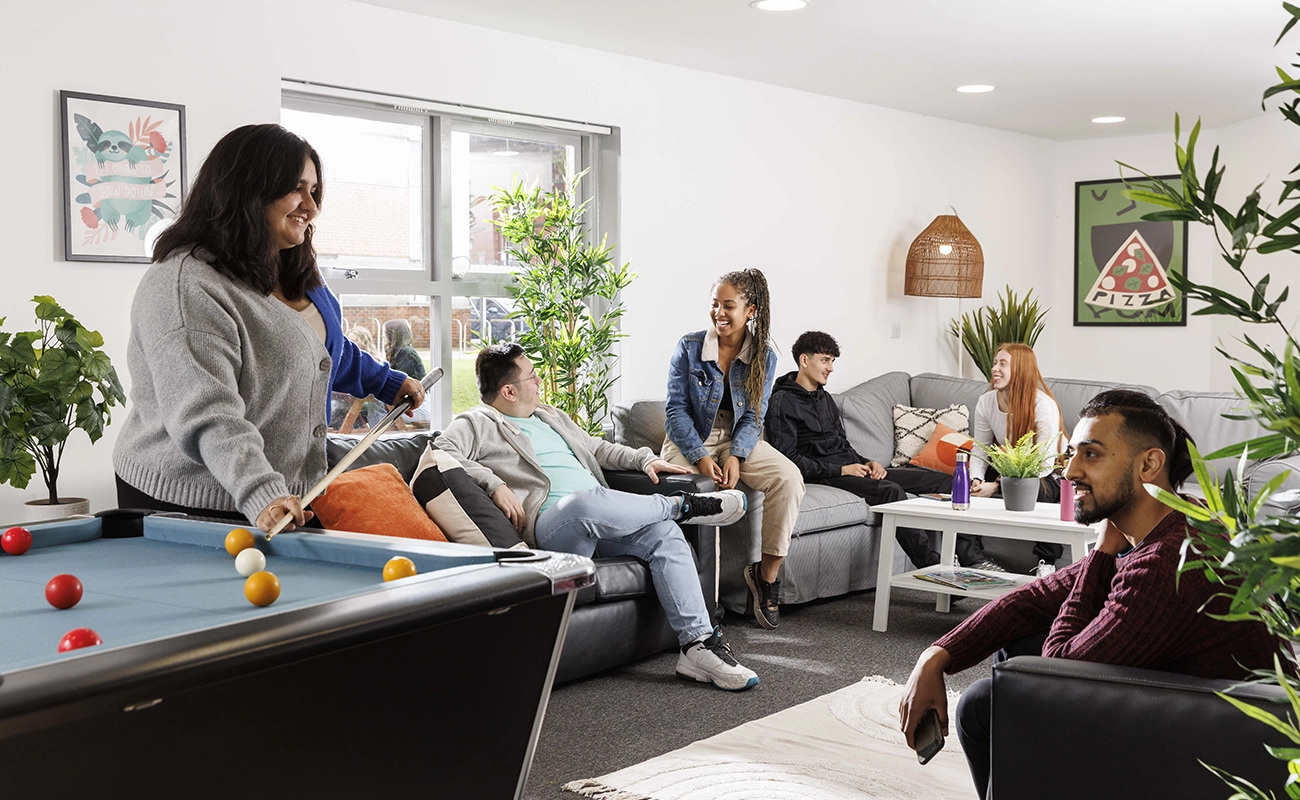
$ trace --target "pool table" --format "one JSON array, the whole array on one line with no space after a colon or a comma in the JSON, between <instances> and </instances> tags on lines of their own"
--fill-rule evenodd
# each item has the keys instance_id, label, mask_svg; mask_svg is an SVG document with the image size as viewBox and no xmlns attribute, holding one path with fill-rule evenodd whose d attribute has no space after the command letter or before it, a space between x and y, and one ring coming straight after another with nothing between
<instances>
[{"instance_id":1,"label":"pool table","mask_svg":"<svg viewBox=\"0 0 1300 800\"><path fill-rule=\"evenodd\" d=\"M256 541L283 587L278 601L261 609L244 599L243 582L223 544L232 524L114 510L101 516L30 526L34 546L20 557L0 553L0 784L6 797L93 797L117 788L139 797L354 797L379 795L454 798L521 798L577 588L592 581L592 562L581 557L332 532L290 533ZM60 572L76 575L84 586L83 600L71 609L57 610L44 599L45 582ZM63 633L82 626L96 630L104 644L64 653L56 651ZM396 554L415 562L419 575L384 584L381 567Z\"/></svg>"}]
</instances>

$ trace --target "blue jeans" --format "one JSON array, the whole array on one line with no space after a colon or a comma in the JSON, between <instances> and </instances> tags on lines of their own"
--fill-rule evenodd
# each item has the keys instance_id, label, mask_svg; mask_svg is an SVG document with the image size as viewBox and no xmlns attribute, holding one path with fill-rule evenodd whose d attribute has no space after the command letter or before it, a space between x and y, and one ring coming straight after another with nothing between
<instances>
[{"instance_id":1,"label":"blue jeans","mask_svg":"<svg viewBox=\"0 0 1300 800\"><path fill-rule=\"evenodd\" d=\"M679 526L673 521L679 508L676 500L660 495L641 495L597 487L567 495L537 518L534 529L536 542L540 548L591 557L633 556L648 564L657 596L682 646L712 633L712 623L703 595L692 551Z\"/></svg>"}]
</instances>

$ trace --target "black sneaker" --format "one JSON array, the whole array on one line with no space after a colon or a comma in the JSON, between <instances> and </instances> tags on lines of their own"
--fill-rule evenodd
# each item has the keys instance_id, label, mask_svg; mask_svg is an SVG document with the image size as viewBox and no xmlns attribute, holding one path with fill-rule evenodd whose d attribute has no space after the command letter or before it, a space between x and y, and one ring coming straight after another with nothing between
<instances>
[{"instance_id":1,"label":"black sneaker","mask_svg":"<svg viewBox=\"0 0 1300 800\"><path fill-rule=\"evenodd\" d=\"M749 588L752 599L752 608L755 619L763 627L767 629L776 629L779 625L779 597L780 579L769 583L761 578L760 563L753 563L744 570L744 578Z\"/></svg>"},{"instance_id":2,"label":"black sneaker","mask_svg":"<svg viewBox=\"0 0 1300 800\"><path fill-rule=\"evenodd\" d=\"M681 493L681 508L676 521L709 526L727 526L739 520L746 513L747 501L743 492L733 489L704 493Z\"/></svg>"}]
</instances>

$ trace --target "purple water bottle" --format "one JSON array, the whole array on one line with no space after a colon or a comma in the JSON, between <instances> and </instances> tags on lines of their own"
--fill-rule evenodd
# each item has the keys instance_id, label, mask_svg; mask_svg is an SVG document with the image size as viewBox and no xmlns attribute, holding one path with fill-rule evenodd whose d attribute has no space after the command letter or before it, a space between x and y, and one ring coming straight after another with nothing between
<instances>
[{"instance_id":1,"label":"purple water bottle","mask_svg":"<svg viewBox=\"0 0 1300 800\"><path fill-rule=\"evenodd\" d=\"M956 457L956 463L953 475L952 488L952 505L954 510L963 511L968 510L970 506L970 476L968 458L968 454L964 452L957 452Z\"/></svg>"},{"instance_id":2,"label":"purple water bottle","mask_svg":"<svg viewBox=\"0 0 1300 800\"><path fill-rule=\"evenodd\" d=\"M1075 521L1074 487L1072 481L1063 478L1060 483L1060 519L1063 521Z\"/></svg>"}]
</instances>

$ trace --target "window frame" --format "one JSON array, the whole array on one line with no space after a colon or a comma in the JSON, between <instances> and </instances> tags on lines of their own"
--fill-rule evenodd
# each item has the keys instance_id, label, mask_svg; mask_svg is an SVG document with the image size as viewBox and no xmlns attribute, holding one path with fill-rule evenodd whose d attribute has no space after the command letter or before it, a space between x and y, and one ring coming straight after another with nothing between
<instances>
[{"instance_id":1,"label":"window frame","mask_svg":"<svg viewBox=\"0 0 1300 800\"><path fill-rule=\"evenodd\" d=\"M468 279L453 277L452 246L453 231L451 138L454 131L505 137L516 131L516 138L576 145L572 173L588 172L578 189L578 202L590 200L588 238L596 242L605 236L618 243L618 167L621 131L614 127L545 118L298 82L282 81L281 107L311 113L421 125L423 134L421 218L423 269L348 268L322 265L321 272L329 289L336 295L428 296L429 300L430 355L435 364L445 365L446 373L432 392L431 428L443 430L452 418L452 348L453 298L509 298L509 275L484 273ZM616 383L611 402L618 400Z\"/></svg>"}]
</instances>

